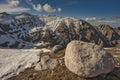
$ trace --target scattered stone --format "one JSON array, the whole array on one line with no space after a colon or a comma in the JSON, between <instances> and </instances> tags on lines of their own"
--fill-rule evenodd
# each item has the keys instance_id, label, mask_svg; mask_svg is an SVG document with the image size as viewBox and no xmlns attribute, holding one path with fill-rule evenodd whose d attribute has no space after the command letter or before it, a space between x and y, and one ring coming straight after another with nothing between
<instances>
[{"instance_id":1,"label":"scattered stone","mask_svg":"<svg viewBox=\"0 0 120 80\"><path fill-rule=\"evenodd\" d=\"M62 49L64 47L61 45L56 45L52 48L51 53L55 53Z\"/></svg>"},{"instance_id":2,"label":"scattered stone","mask_svg":"<svg viewBox=\"0 0 120 80\"><path fill-rule=\"evenodd\" d=\"M50 43L42 42L40 43L38 43L34 45L35 50L36 49L47 48L50 46Z\"/></svg>"},{"instance_id":3,"label":"scattered stone","mask_svg":"<svg viewBox=\"0 0 120 80\"><path fill-rule=\"evenodd\" d=\"M106 74L112 71L114 67L114 60L111 54L108 53L103 49L99 46L92 43L90 43L74 40L75 41L71 41L67 46L65 53L65 64L68 69L72 72L82 77L88 78L89 77L95 77L101 74Z\"/></svg>"},{"instance_id":4,"label":"scattered stone","mask_svg":"<svg viewBox=\"0 0 120 80\"><path fill-rule=\"evenodd\" d=\"M41 67L40 63L38 63L35 67L34 69L37 71L43 70L41 68Z\"/></svg>"},{"instance_id":5,"label":"scattered stone","mask_svg":"<svg viewBox=\"0 0 120 80\"><path fill-rule=\"evenodd\" d=\"M38 75L38 73L33 73L33 77L34 76Z\"/></svg>"},{"instance_id":6,"label":"scattered stone","mask_svg":"<svg viewBox=\"0 0 120 80\"><path fill-rule=\"evenodd\" d=\"M41 70L50 69L54 69L56 66L58 62L56 59L51 59L49 55L46 55L42 57L40 62L36 65L35 70L40 71Z\"/></svg>"}]
</instances>

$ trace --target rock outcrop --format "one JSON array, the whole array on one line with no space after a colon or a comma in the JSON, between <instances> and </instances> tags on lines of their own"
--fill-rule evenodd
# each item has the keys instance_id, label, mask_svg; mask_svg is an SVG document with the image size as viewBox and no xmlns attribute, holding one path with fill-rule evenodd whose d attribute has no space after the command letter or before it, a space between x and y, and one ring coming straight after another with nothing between
<instances>
[{"instance_id":1,"label":"rock outcrop","mask_svg":"<svg viewBox=\"0 0 120 80\"><path fill-rule=\"evenodd\" d=\"M113 70L114 66L114 60L111 54L108 53L99 46L92 43L90 43L74 40L75 41L71 41L67 46L65 53L65 64L68 69L72 72L82 77L87 77L85 78L91 77L95 77L101 74L105 74L108 73Z\"/></svg>"}]
</instances>

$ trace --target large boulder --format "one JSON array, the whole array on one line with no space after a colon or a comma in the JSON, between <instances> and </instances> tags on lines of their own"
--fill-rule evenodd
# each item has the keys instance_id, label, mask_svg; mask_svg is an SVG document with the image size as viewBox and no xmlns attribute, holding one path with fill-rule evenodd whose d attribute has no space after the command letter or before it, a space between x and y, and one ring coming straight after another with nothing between
<instances>
[{"instance_id":1,"label":"large boulder","mask_svg":"<svg viewBox=\"0 0 120 80\"><path fill-rule=\"evenodd\" d=\"M67 46L65 53L65 64L68 69L72 72L82 77L88 78L91 77L95 77L101 74L105 74L108 73L113 70L114 66L114 60L111 54L108 53L103 49L99 46L92 43L90 43L74 40L75 41L71 41Z\"/></svg>"}]
</instances>

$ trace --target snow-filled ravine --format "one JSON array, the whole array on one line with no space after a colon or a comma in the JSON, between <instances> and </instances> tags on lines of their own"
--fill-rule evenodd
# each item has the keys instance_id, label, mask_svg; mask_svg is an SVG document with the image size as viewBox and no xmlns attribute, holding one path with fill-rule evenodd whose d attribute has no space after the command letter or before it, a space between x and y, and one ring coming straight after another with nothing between
<instances>
[{"instance_id":1,"label":"snow-filled ravine","mask_svg":"<svg viewBox=\"0 0 120 80\"><path fill-rule=\"evenodd\" d=\"M17 75L21 72L28 68L30 68L36 65L39 60L39 56L37 55L41 52L39 51L48 52L51 50L45 49L0 49L0 80L5 80L13 76Z\"/></svg>"}]
</instances>

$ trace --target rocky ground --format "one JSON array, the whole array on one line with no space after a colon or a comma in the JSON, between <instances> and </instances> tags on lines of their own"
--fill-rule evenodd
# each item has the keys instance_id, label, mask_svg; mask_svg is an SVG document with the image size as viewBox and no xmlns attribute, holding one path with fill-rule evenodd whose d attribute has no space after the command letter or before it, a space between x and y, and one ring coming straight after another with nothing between
<instances>
[{"instance_id":1,"label":"rocky ground","mask_svg":"<svg viewBox=\"0 0 120 80\"><path fill-rule=\"evenodd\" d=\"M120 47L116 47L112 48L104 48L109 52L115 57L116 65L115 69L111 72L109 74L105 75L104 74L96 77L94 78L90 78L86 79L78 76L69 71L66 67L64 63L64 61L63 57L65 52L64 51L66 50L62 50L53 55L52 57L58 59L59 63L55 69L51 70L50 69L39 71L35 71L34 68L32 68L28 69L21 73L17 76L15 76L11 78L7 79L10 80L120 80L120 52L119 54L120 50Z\"/></svg>"}]
</instances>

